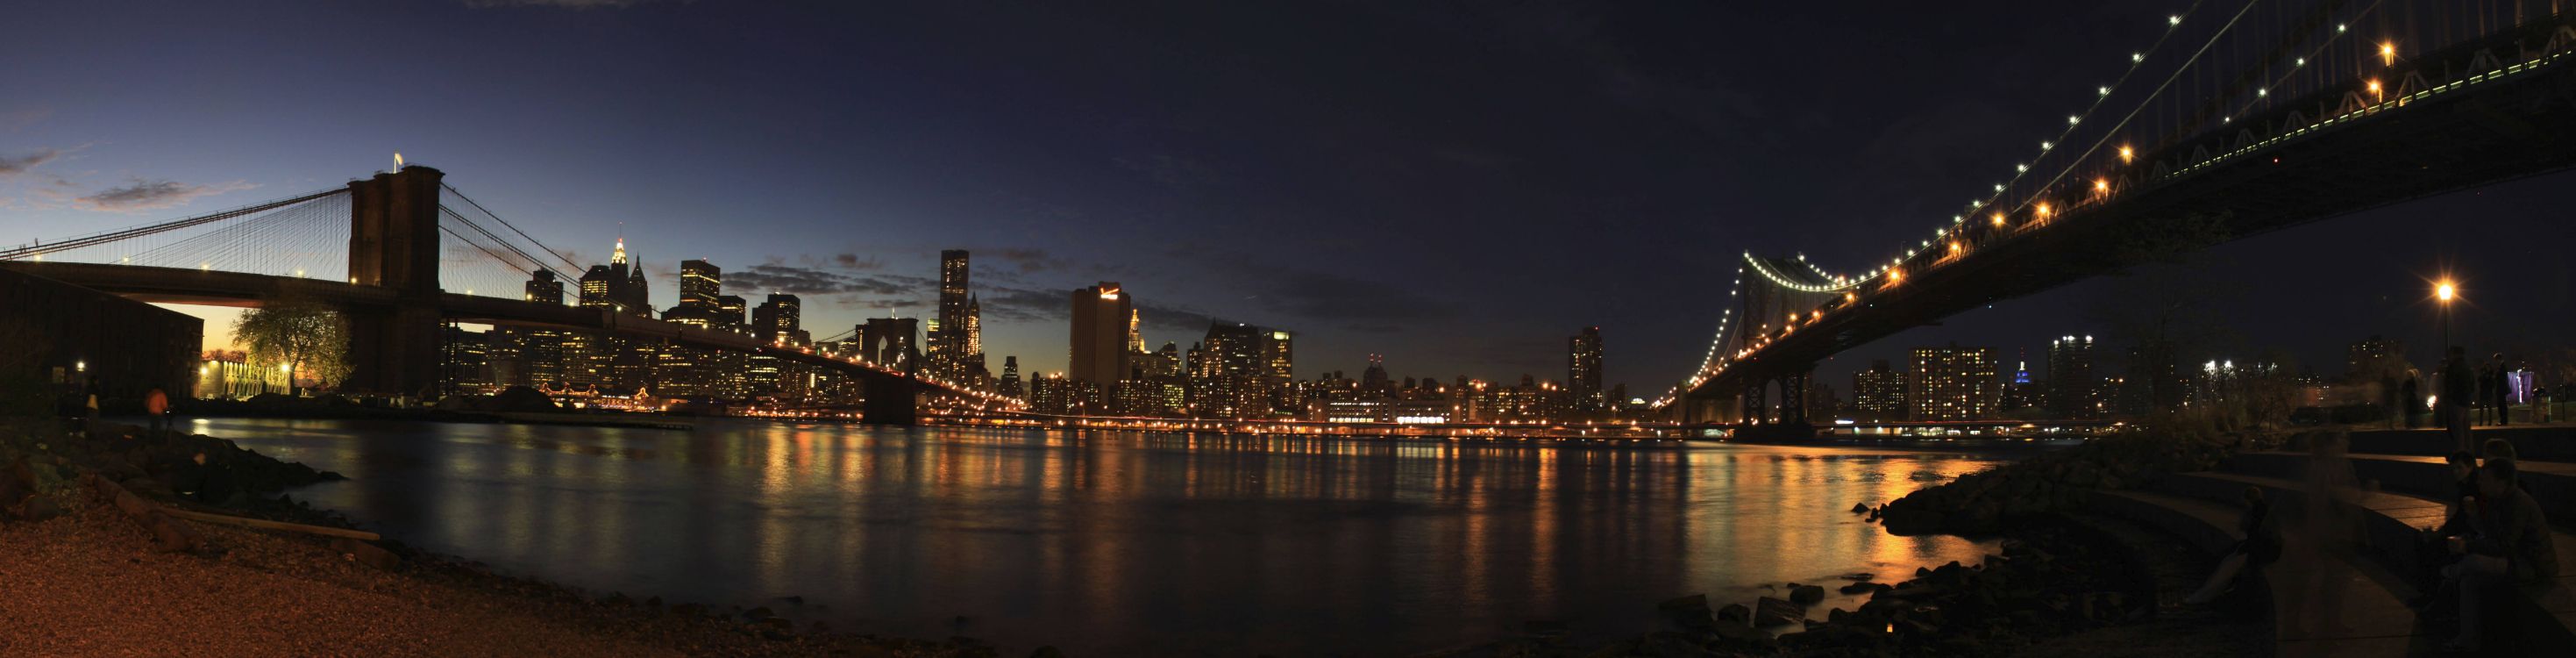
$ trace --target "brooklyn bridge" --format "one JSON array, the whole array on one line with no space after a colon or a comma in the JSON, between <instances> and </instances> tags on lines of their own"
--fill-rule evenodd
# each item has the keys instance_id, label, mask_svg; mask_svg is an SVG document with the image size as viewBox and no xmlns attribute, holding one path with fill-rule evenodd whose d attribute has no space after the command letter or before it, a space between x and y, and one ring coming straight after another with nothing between
<instances>
[{"instance_id":1,"label":"brooklyn bridge","mask_svg":"<svg viewBox=\"0 0 2576 658\"><path fill-rule=\"evenodd\" d=\"M0 268L152 303L256 307L286 298L318 301L350 320L349 375L337 385L344 392L368 396L416 395L437 389L442 368L442 324L469 323L567 330L710 350L761 355L853 378L863 384L863 418L872 423L911 424L923 408L1014 408L1020 403L901 368L731 331L658 319L627 309L565 305L561 299L537 299L522 286L530 276L564 281L580 267L459 192L434 168L410 165L349 182L346 186L198 216L0 249Z\"/></svg>"}]
</instances>

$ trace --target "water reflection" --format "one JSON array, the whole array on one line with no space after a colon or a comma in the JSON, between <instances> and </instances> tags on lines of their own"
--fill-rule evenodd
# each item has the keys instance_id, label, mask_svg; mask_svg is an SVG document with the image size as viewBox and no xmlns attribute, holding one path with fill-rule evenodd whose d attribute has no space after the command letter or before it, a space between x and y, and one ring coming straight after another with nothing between
<instances>
[{"instance_id":1,"label":"water reflection","mask_svg":"<svg viewBox=\"0 0 2576 658\"><path fill-rule=\"evenodd\" d=\"M212 420L206 430L262 451L353 477L296 493L417 545L584 587L747 606L794 594L819 607L806 615L873 632L939 637L962 631L1021 651L1048 642L1089 655L1407 653L1510 636L1526 619L1563 619L1581 636L1600 637L1645 629L1653 601L1694 592L1744 602L1780 581L1823 582L1854 570L1898 578L1920 565L1977 560L1982 547L1958 538L1891 538L1845 510L1989 465L1995 455L1723 446L1631 449L1348 439L711 422L694 431L340 421Z\"/></svg>"}]
</instances>

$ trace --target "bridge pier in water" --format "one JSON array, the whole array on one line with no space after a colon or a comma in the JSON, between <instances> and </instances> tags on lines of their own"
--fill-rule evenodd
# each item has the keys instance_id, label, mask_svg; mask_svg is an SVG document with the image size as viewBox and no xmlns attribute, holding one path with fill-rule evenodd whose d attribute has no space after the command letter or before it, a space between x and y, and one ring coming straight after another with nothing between
<instances>
[{"instance_id":1,"label":"bridge pier in water","mask_svg":"<svg viewBox=\"0 0 2576 658\"><path fill-rule=\"evenodd\" d=\"M435 389L439 378L440 354L439 264L440 260L439 198L443 173L430 167L412 166L350 183L351 226L348 259L349 283L390 289L396 293L392 307L344 308L349 321L351 371L342 386L357 393L376 395L421 395Z\"/></svg>"},{"instance_id":2,"label":"bridge pier in water","mask_svg":"<svg viewBox=\"0 0 2576 658\"><path fill-rule=\"evenodd\" d=\"M865 377L862 422L874 425L913 425L917 423L917 399L920 393L918 385L910 378L882 377Z\"/></svg>"}]
</instances>

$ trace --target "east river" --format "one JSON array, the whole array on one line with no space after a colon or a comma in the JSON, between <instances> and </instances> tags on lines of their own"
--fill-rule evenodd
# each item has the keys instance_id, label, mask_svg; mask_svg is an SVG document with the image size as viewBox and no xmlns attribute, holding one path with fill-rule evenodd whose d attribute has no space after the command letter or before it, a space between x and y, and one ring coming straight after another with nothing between
<instances>
[{"instance_id":1,"label":"east river","mask_svg":"<svg viewBox=\"0 0 2576 658\"><path fill-rule=\"evenodd\" d=\"M1656 601L1693 592L1745 604L1783 581L1840 585L1837 575L1868 571L1891 583L1923 565L1975 561L1990 547L1954 537L1895 538L1847 511L2007 459L2013 454L1663 443L1620 447L1516 443L924 428L702 420L695 430L265 419L197 420L196 430L352 478L290 492L407 543L587 590L774 610L844 630L928 638L964 635L999 644L1007 656L1052 643L1075 655L1399 655L1517 636L1525 620L1563 621L1579 641L1646 631Z\"/></svg>"}]
</instances>

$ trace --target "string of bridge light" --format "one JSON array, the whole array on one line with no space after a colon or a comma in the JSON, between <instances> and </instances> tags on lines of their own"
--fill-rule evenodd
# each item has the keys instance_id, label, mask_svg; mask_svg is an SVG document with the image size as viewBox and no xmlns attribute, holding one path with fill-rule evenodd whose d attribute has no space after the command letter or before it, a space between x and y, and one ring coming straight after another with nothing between
<instances>
[{"instance_id":1,"label":"string of bridge light","mask_svg":"<svg viewBox=\"0 0 2576 658\"><path fill-rule=\"evenodd\" d=\"M1803 253L1796 258L1813 272L1835 283L1822 286L1791 281L1754 257L1747 251L1743 256L1754 270L1776 285L1798 291L1814 293L1845 292L1848 302L1854 298L1851 291L1868 282L1885 277L1892 283L1903 278L1902 272L1896 268L1932 244L1927 239L1901 257L1892 258L1888 265L1873 268L1867 275L1855 278L1828 273L1807 260ZM2145 50L2132 52L2130 65L2111 84L2097 87L2097 95L2083 111L2069 116L2067 125L2055 139L2042 141L2040 153L2043 157L2081 125L2084 119L2100 108L2114 90L2120 87L2142 67L2147 55L2156 52L2200 6L2200 0L2196 1L2180 13L2168 16L2168 28ZM1731 318L1731 307L1722 316L1719 332L1697 372L1688 381L1687 386L1695 387L1717 372L1723 371L1731 359L1719 357ZM2029 170L2027 163L2017 163L2014 176L1995 186L1995 193L1983 201L1971 200L1968 211L1973 212L2000 200L2011 184L2016 184ZM1743 268L1739 267L1735 285L1729 296L1740 296ZM1660 407L1679 397L1680 386L1653 406ZM1749 346L1731 357L1740 357L1770 341L1766 335L1758 345ZM1951 226L1935 226L1934 239L1947 237ZM1953 216L1952 226L1964 225L1966 214ZM1792 330L1798 314L1792 314L1792 321L1782 329ZM1996 219L1998 226L2004 222L1999 214ZM2250 0L2249 7L2261 0Z\"/></svg>"},{"instance_id":2,"label":"string of bridge light","mask_svg":"<svg viewBox=\"0 0 2576 658\"><path fill-rule=\"evenodd\" d=\"M2130 65L2108 85L2097 86L2095 97L2085 109L2067 117L2067 124L2055 138L2040 141L2039 157L2044 158L2061 142L2070 136L2120 88L2143 67L2148 56L2159 51L2179 28L2202 4L2201 0L2196 0L2185 11L2167 16L2168 26L2147 49L2132 52ZM2011 187L2027 176L2030 168L2028 163L2015 163L2015 171L2005 182L1995 184L1992 194L1982 200L1972 199L1967 205L1967 211L1953 216L1951 224L1947 226L1936 225L1932 239L1946 239L1954 228L1964 226L1968 215L1999 202ZM1904 261L1919 255L1921 250L1931 248L1931 240L1919 241L1917 248L1908 249L1903 256L1893 257L1887 265L1875 267L1858 279L1855 285L1868 282L1897 271ZM1994 220L1997 226L2005 224L2005 219L1999 212ZM2259 0L2250 0L2248 8ZM1902 273L1897 273L1894 278L1901 279Z\"/></svg>"},{"instance_id":3,"label":"string of bridge light","mask_svg":"<svg viewBox=\"0 0 2576 658\"><path fill-rule=\"evenodd\" d=\"M2158 96L2224 37L2259 0L2253 0L2243 7L2153 92L2082 154L2060 169L2043 188L2052 187L2094 153ZM2367 16L2379 6L2381 0L2375 1L2336 25L2335 32L2303 56L2293 60L2291 69L2256 89L2255 98L2247 100L2236 112L2222 114L2222 123L2230 123L2234 115L2250 112L2254 105L2268 98L2268 89L2286 85L2288 80L2306 65L2308 59L2319 56L2349 32L2350 22ZM2132 55L2132 66L2113 85L2099 88L2095 103L2083 113L2069 117L2069 127L2061 134L2061 138L2072 133L2090 113L2098 109L2112 90L2118 87L2142 65L2145 55L2159 49L2191 11L2168 17L2169 28L2153 47ZM1876 268L1860 279L1831 289L1838 290L1852 287L1883 276L1891 278L1890 284L1902 278L1902 271L1898 269L1906 259L1919 255L1921 249L1909 249L1905 256L1892 259L1889 265ZM1692 377L1688 385L1695 386L1706 380L1712 363L1716 364L1715 371L1723 371L1729 360L1718 356L1715 351L1722 349L1725 329L1732 315L1729 308L1726 318L1722 319L1719 339L1713 343L1701 369L1703 374ZM1754 258L1747 252L1747 262L1755 264L1755 270L1776 285L1806 292L1825 292L1829 290L1817 286L1791 281ZM2036 209L2043 217L2049 212L2043 194L2033 194L2013 209L2014 215L2025 209ZM2382 40L2378 50L2384 66L2393 67L2397 54L2394 42ZM1972 211L2000 200L2008 186L1999 183L1995 194L1984 202L1970 201ZM2117 150L2122 163L2133 162L2135 154L2132 148L2124 145ZM1801 254L1799 260L1821 276L1841 282L1842 278L1825 272L1807 261ZM2028 164L2016 164L2016 175L2007 181L2015 185L2028 171ZM1661 407L1677 399L1681 390L1678 386L1672 394L1656 402L1654 406ZM1765 336L1759 343L1733 355L1739 357L1770 342L1770 336ZM2377 93L2382 91L2380 80L2370 79L2365 81L2369 91ZM1801 314L1791 313L1791 323L1783 328L1784 335L1793 329ZM1948 237L1950 227L1935 227L1934 238ZM2097 192L2107 192L2107 182L2097 179L2094 187ZM1994 218L1998 226L2006 224L2006 214L1997 211ZM2041 146L2043 157L2056 144L2045 140ZM1966 214L1953 216L1953 226L1965 224ZM2497 73L2507 73L2527 67L2517 64ZM1954 241L1949 245L1952 252L1957 252L1961 246ZM2418 96L2442 89L2438 88L2416 92ZM1927 240L1920 243L1920 248L1929 248L1932 244ZM1741 267L1736 288L1741 288ZM2384 99L2373 104L2373 108L2384 103ZM1822 316L1821 310L1813 316ZM1739 294L1731 290L1730 295Z\"/></svg>"},{"instance_id":4,"label":"string of bridge light","mask_svg":"<svg viewBox=\"0 0 2576 658\"><path fill-rule=\"evenodd\" d=\"M2232 112L2222 116L2222 123L2227 123L2235 114L2251 114L2255 105L2267 101L2269 88L2285 86L2290 78L2304 70L2309 60L2318 57L2349 33L2349 22L2363 19L2373 12L2384 0L2374 0L2371 4L2358 11L2345 22L2337 24L2335 31L2302 56L2294 58L2289 68L2257 89L2254 98L2246 100L2243 105ZM2383 39L2379 45L2378 54L2383 59L2383 66L2393 68L2397 57L2396 46L2393 40ZM2369 89L2375 92L2379 90L2379 83L2376 79L2366 80Z\"/></svg>"},{"instance_id":5,"label":"string of bridge light","mask_svg":"<svg viewBox=\"0 0 2576 658\"><path fill-rule=\"evenodd\" d=\"M2148 106L2225 37L2260 0L2251 0L2233 15L2161 83L2116 123L2100 135L2085 151L2069 161L2046 183L2039 187L2043 190L2053 187L2064 179L2065 175L2088 160L2142 112ZM2004 225L2008 215L2016 215L2025 210L2033 210L2035 217L2045 219L2051 211L2042 199L2045 194L2032 194L2010 210L1994 212L1994 224L1999 227ZM2125 144L2117 152L2124 165L2134 160L2134 150ZM2096 192L2108 192L2107 180L2096 180L2095 187ZM2348 23L2337 25L2338 33L2348 28Z\"/></svg>"}]
</instances>

